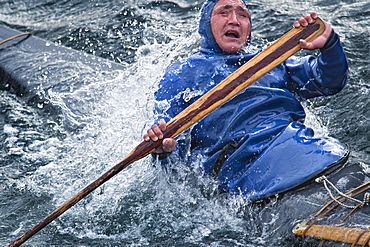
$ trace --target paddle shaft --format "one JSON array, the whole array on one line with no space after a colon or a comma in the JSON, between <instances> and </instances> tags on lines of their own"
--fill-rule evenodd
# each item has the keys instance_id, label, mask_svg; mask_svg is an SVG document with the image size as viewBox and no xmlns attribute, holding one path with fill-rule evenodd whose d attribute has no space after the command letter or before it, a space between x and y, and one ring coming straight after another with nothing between
<instances>
[{"instance_id":1,"label":"paddle shaft","mask_svg":"<svg viewBox=\"0 0 370 247\"><path fill-rule=\"evenodd\" d=\"M301 49L299 40L304 39L309 42L322 34L325 30L325 26L321 19L318 18L312 23L306 27L294 28L287 33L249 61L212 89L183 111L176 116L167 124L167 128L164 132L164 138L171 138L176 136L214 110L230 99L281 63ZM7 247L19 246L83 198L132 163L146 156L160 146L162 141L144 141L137 146L128 156L92 183L78 193L13 242Z\"/></svg>"}]
</instances>

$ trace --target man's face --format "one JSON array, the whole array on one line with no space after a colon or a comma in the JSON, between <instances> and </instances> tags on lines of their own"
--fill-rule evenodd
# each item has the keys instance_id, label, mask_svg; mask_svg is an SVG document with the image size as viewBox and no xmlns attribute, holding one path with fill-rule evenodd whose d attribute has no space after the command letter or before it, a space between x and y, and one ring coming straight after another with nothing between
<instances>
[{"instance_id":1,"label":"man's face","mask_svg":"<svg viewBox=\"0 0 370 247\"><path fill-rule=\"evenodd\" d=\"M239 0L219 0L216 4L212 12L211 19L211 26L213 35L217 43L221 49L228 53L236 53L242 50L246 43L248 39L250 32L250 15L249 11L243 2Z\"/></svg>"}]
</instances>

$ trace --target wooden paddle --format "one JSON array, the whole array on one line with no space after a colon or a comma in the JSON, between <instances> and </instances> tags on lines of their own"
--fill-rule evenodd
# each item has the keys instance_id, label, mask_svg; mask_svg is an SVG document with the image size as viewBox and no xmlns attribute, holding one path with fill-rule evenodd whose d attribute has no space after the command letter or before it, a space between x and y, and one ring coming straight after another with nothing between
<instances>
[{"instance_id":1,"label":"wooden paddle","mask_svg":"<svg viewBox=\"0 0 370 247\"><path fill-rule=\"evenodd\" d=\"M183 111L176 116L168 123L166 131L164 133L164 138L171 138L176 136L230 99L288 58L301 49L299 40L304 39L309 42L313 40L324 32L325 26L322 20L318 18L312 23L306 27L294 28L272 44L212 89ZM150 141L148 142L144 141L137 146L127 157L113 167L99 178L78 193L13 242L7 246L19 246L83 198L132 163L144 157L161 145L162 140L154 142Z\"/></svg>"},{"instance_id":2,"label":"wooden paddle","mask_svg":"<svg viewBox=\"0 0 370 247\"><path fill-rule=\"evenodd\" d=\"M297 224L293 230L294 234L303 236L303 235L325 240L337 241L345 243L350 243L359 245L366 246L370 246L370 229L365 229L345 227L330 225L315 225L309 226L307 225Z\"/></svg>"}]
</instances>

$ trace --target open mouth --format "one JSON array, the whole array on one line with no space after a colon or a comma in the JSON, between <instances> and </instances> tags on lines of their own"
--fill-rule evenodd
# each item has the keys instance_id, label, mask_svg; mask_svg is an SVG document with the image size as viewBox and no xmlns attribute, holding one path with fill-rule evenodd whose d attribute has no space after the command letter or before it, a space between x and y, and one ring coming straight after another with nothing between
<instances>
[{"instance_id":1,"label":"open mouth","mask_svg":"<svg viewBox=\"0 0 370 247\"><path fill-rule=\"evenodd\" d=\"M240 37L239 33L238 33L234 31L227 31L225 34L225 36L232 38L239 38Z\"/></svg>"}]
</instances>

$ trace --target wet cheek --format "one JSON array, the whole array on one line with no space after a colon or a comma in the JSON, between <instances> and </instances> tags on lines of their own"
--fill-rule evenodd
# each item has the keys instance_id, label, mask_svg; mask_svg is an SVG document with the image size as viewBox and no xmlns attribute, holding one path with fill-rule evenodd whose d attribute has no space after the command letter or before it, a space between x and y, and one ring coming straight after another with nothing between
<instances>
[{"instance_id":1,"label":"wet cheek","mask_svg":"<svg viewBox=\"0 0 370 247\"><path fill-rule=\"evenodd\" d=\"M223 33L219 32L213 32L214 37L217 42L218 40L221 41L223 39L224 35Z\"/></svg>"}]
</instances>

